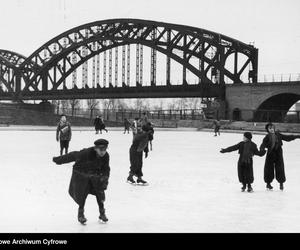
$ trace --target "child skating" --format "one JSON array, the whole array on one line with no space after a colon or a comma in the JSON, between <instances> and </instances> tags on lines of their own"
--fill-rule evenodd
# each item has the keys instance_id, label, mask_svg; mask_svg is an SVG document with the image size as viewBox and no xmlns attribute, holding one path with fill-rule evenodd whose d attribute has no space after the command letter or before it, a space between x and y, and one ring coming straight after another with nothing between
<instances>
[{"instance_id":1,"label":"child skating","mask_svg":"<svg viewBox=\"0 0 300 250\"><path fill-rule=\"evenodd\" d=\"M72 135L71 125L67 120L65 115L61 115L60 121L57 126L56 133L56 140L60 142L60 155L64 154L63 153L64 148L65 150L65 154L69 153L68 152L69 147L69 143L71 139Z\"/></svg>"},{"instance_id":2,"label":"child skating","mask_svg":"<svg viewBox=\"0 0 300 250\"><path fill-rule=\"evenodd\" d=\"M238 176L239 180L242 184L241 192L245 192L247 186L247 192L253 192L253 189L251 185L252 184L254 180L253 169L253 156L255 155L262 156L266 153L265 152L264 150L259 151L256 144L251 141L252 139L252 134L249 132L245 132L243 135L243 141L239 143L224 149L222 148L220 152L223 153L230 152L238 150L239 155L238 166Z\"/></svg>"},{"instance_id":3,"label":"child skating","mask_svg":"<svg viewBox=\"0 0 300 250\"><path fill-rule=\"evenodd\" d=\"M94 142L94 147L85 148L80 151L74 151L62 156L52 158L54 162L59 165L76 161L73 167L72 175L69 187L69 194L78 205L78 220L81 224L85 224L87 220L84 214L84 208L86 199L89 194L95 195L98 205L100 214L99 219L103 222L107 222L108 220L106 216L104 207L105 195L104 191L107 189L110 172L109 159L109 155L107 151L108 141L104 139L99 139Z\"/></svg>"},{"instance_id":4,"label":"child skating","mask_svg":"<svg viewBox=\"0 0 300 250\"><path fill-rule=\"evenodd\" d=\"M145 158L149 157L148 156L148 151L149 132L150 134L149 127L146 125L141 126L143 127L138 126L137 129L137 134L135 135L134 136L132 144L130 148L129 154L130 156L130 171L127 180L128 183L132 184L149 185L146 181L142 179L143 174L142 170L143 162L143 152L145 152ZM137 177L137 181L135 182L134 178L132 177Z\"/></svg>"},{"instance_id":5,"label":"child skating","mask_svg":"<svg viewBox=\"0 0 300 250\"><path fill-rule=\"evenodd\" d=\"M283 140L288 142L298 138L299 140L300 136L298 135L284 135L275 130L275 125L269 122L265 127L268 134L264 137L263 141L260 147L261 150L267 148L267 153L265 161L264 170L264 180L266 183L266 189L271 190L274 188L270 185L274 179L274 173L275 173L276 180L280 183L279 187L282 191L284 188L283 184L286 180L284 168L283 152L282 147L283 143L282 142Z\"/></svg>"},{"instance_id":6,"label":"child skating","mask_svg":"<svg viewBox=\"0 0 300 250\"><path fill-rule=\"evenodd\" d=\"M131 124L130 121L126 118L124 118L124 134L125 134L127 130L128 135L129 133L130 128Z\"/></svg>"}]
</instances>

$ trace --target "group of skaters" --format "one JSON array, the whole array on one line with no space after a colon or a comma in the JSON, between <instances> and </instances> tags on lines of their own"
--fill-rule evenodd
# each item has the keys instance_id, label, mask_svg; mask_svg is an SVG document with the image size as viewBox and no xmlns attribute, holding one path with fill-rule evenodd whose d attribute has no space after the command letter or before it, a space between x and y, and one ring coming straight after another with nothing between
<instances>
[{"instance_id":1,"label":"group of skaters","mask_svg":"<svg viewBox=\"0 0 300 250\"><path fill-rule=\"evenodd\" d=\"M71 139L72 132L70 123L67 120L65 115L62 115L60 121L57 126L56 135L57 141L60 141L60 156L56 157L53 157L53 162L59 165L74 162L71 180L69 186L69 194L78 205L78 220L81 224L85 224L87 220L84 214L84 208L86 199L89 194L95 195L99 209L99 220L104 223L108 221L105 211L104 205L105 197L105 190L107 189L110 172L110 159L107 150L109 142L104 139L99 139L94 142L94 146L77 151L68 152L69 142ZM143 162L143 153L145 153L145 158L148 158L149 148L148 143L153 141L153 137L154 131L152 123L148 121L146 113L143 113L143 118L136 118L132 123L127 120L132 131L133 135L133 140L129 151L130 167L129 175L126 181L132 184L147 185L148 183L142 179L143 174L142 170ZM94 122L96 133L102 130L106 131L104 122L101 117L97 117ZM150 149L152 151L152 143L151 144ZM65 154L63 154L63 149L65 149ZM133 178L136 177L136 182ZM98 118L102 121L97 120Z\"/></svg>"},{"instance_id":2,"label":"group of skaters","mask_svg":"<svg viewBox=\"0 0 300 250\"><path fill-rule=\"evenodd\" d=\"M253 192L252 184L254 180L253 171L253 155L264 156L266 153L266 157L264 167L264 181L265 181L267 190L271 190L274 188L271 184L275 177L279 184L280 191L284 189L284 182L286 181L284 165L282 145L283 145L282 141L286 141L288 142L300 138L300 135L285 135L276 130L275 125L271 123L267 123L265 127L267 133L264 138L258 150L257 146L252 140L252 134L249 132L245 132L243 135L243 141L239 142L239 143L224 149L221 149L221 153L231 152L238 150L239 155L238 164L238 178L240 183L242 183L242 192L246 191L246 186L248 192Z\"/></svg>"},{"instance_id":3,"label":"group of skaters","mask_svg":"<svg viewBox=\"0 0 300 250\"><path fill-rule=\"evenodd\" d=\"M69 194L78 205L78 221L84 225L87 220L84 214L84 206L88 194L95 195L99 209L99 220L106 223L108 220L106 216L104 207L105 195L104 191L107 189L110 172L109 155L107 151L109 142L104 139L99 139L94 142L94 146L77 151L68 153L68 148L72 133L70 124L63 114L57 128L56 138L60 143L61 148L59 157L53 157L53 161L57 164L62 164L74 162L71 180L69 187ZM299 135L284 135L277 131L274 124L268 123L265 127L267 133L258 149L257 145L252 140L252 134L248 132L243 133L243 141L224 149L219 150L222 153L230 152L238 150L239 155L238 166L238 178L242 185L241 191L253 192L252 184L254 180L253 171L253 155L264 156L266 153L266 158L264 168L264 180L269 191L273 189L271 184L275 177L279 184L280 191L284 189L285 176L282 145L282 141L291 141L300 137ZM131 184L138 184L147 185L146 181L142 179L143 174L142 170L143 162L143 154L147 159L150 145L150 151L152 147L150 143L153 139L153 125L148 120L146 113L144 113L142 118L137 118L131 123L127 118L124 122L124 134L132 129L133 139L129 152L130 166L129 175L126 180ZM65 153L63 156L63 149L65 149ZM217 135L218 131L214 130Z\"/></svg>"}]
</instances>

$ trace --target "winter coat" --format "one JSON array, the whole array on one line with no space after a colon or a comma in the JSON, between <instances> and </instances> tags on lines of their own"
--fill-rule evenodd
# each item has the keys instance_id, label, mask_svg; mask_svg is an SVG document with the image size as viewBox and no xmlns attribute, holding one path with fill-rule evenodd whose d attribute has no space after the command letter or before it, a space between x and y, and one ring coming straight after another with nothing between
<instances>
[{"instance_id":1,"label":"winter coat","mask_svg":"<svg viewBox=\"0 0 300 250\"><path fill-rule=\"evenodd\" d=\"M242 141L242 142L222 150L223 153L228 152L230 152L238 150L239 155L238 166L238 177L240 182L243 183L251 183L254 181L253 170L253 156L255 155L262 156L266 153L265 152L264 150L259 151L256 144L251 141L245 141L247 142Z\"/></svg>"},{"instance_id":2,"label":"winter coat","mask_svg":"<svg viewBox=\"0 0 300 250\"><path fill-rule=\"evenodd\" d=\"M94 122L95 130L101 130L105 129L105 125L102 119L103 118L95 118Z\"/></svg>"},{"instance_id":3,"label":"winter coat","mask_svg":"<svg viewBox=\"0 0 300 250\"><path fill-rule=\"evenodd\" d=\"M131 125L131 124L128 120L124 120L124 126L126 130L130 130L129 129Z\"/></svg>"},{"instance_id":4,"label":"winter coat","mask_svg":"<svg viewBox=\"0 0 300 250\"><path fill-rule=\"evenodd\" d=\"M283 140L288 142L300 137L300 136L296 135L284 135L276 131L275 134L275 141L272 142L272 136L270 133L265 136L261 145L260 146L260 150L267 148L267 153L265 161L264 170L264 179L266 183L270 183L273 181L274 177L274 168L276 172L276 178L278 182L283 183L284 183L286 179L284 169L284 164L282 147L283 143L282 142Z\"/></svg>"},{"instance_id":5,"label":"winter coat","mask_svg":"<svg viewBox=\"0 0 300 250\"><path fill-rule=\"evenodd\" d=\"M68 122L64 122L66 123L59 122L57 126L56 135L56 139L62 141L66 141L64 140L70 141L72 136L71 124Z\"/></svg>"},{"instance_id":6,"label":"winter coat","mask_svg":"<svg viewBox=\"0 0 300 250\"><path fill-rule=\"evenodd\" d=\"M74 200L77 204L82 204L87 194L97 195L97 194L101 195L102 192L107 189L108 181L110 173L109 159L109 155L107 152L103 157L99 157L93 147L89 147L80 151L74 151L62 156L54 157L53 160L56 164L63 164L75 161L73 168L72 175L69 187L69 194ZM90 181L93 185L88 185Z\"/></svg>"}]
</instances>

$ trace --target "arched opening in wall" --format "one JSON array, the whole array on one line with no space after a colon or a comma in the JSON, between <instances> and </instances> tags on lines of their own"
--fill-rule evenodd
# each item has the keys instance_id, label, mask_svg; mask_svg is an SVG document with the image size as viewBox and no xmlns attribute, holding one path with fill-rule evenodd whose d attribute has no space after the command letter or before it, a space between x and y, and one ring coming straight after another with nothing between
<instances>
[{"instance_id":1,"label":"arched opening in wall","mask_svg":"<svg viewBox=\"0 0 300 250\"><path fill-rule=\"evenodd\" d=\"M232 116L232 120L236 121L240 121L241 119L241 110L237 108L236 107L233 111Z\"/></svg>"},{"instance_id":2,"label":"arched opening in wall","mask_svg":"<svg viewBox=\"0 0 300 250\"><path fill-rule=\"evenodd\" d=\"M254 115L253 120L259 122L300 122L299 115L300 110L298 111L291 109L292 106L300 100L300 96L299 94L287 93L281 93L283 94L276 95L269 98L262 103L254 113Z\"/></svg>"}]
</instances>

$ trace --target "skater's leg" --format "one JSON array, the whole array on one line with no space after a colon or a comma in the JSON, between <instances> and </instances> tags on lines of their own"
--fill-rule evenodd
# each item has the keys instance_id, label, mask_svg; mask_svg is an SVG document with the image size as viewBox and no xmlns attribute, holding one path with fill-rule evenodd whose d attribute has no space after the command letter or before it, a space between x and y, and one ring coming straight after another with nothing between
<instances>
[{"instance_id":1,"label":"skater's leg","mask_svg":"<svg viewBox=\"0 0 300 250\"><path fill-rule=\"evenodd\" d=\"M241 191L244 192L246 189L246 183L242 183L243 187L242 185Z\"/></svg>"},{"instance_id":2,"label":"skater's leg","mask_svg":"<svg viewBox=\"0 0 300 250\"><path fill-rule=\"evenodd\" d=\"M108 218L106 217L104 205L105 198L105 194L104 191L102 191L98 193L97 192L96 197L99 209L99 213L100 213L99 219L105 222L108 221Z\"/></svg>"},{"instance_id":3,"label":"skater's leg","mask_svg":"<svg viewBox=\"0 0 300 250\"><path fill-rule=\"evenodd\" d=\"M272 188L271 184L274 179L274 163L273 156L271 155L267 155L264 168L264 180L266 184L267 182L267 187L268 189L272 189Z\"/></svg>"},{"instance_id":4,"label":"skater's leg","mask_svg":"<svg viewBox=\"0 0 300 250\"><path fill-rule=\"evenodd\" d=\"M130 148L129 152L130 164L130 168L129 175L127 179L127 181L133 184L136 182L134 180L133 177L136 173L137 168L138 156L137 157L138 153L139 152L137 152L132 148Z\"/></svg>"},{"instance_id":5,"label":"skater's leg","mask_svg":"<svg viewBox=\"0 0 300 250\"><path fill-rule=\"evenodd\" d=\"M142 170L143 160L143 154L141 154L140 158L139 156L136 172L137 180L137 184L142 184L144 185L149 184L144 180L142 178L143 174Z\"/></svg>"},{"instance_id":6,"label":"skater's leg","mask_svg":"<svg viewBox=\"0 0 300 250\"><path fill-rule=\"evenodd\" d=\"M284 163L282 155L282 151L278 156L276 160L274 166L275 164L275 172L276 180L281 184L282 184L280 189L282 190L283 188L283 184L286 180L284 167Z\"/></svg>"},{"instance_id":7,"label":"skater's leg","mask_svg":"<svg viewBox=\"0 0 300 250\"><path fill-rule=\"evenodd\" d=\"M63 141L60 141L60 155L63 155L63 151L64 147Z\"/></svg>"},{"instance_id":8,"label":"skater's leg","mask_svg":"<svg viewBox=\"0 0 300 250\"><path fill-rule=\"evenodd\" d=\"M250 183L248 183L247 186L247 192L253 192L253 189Z\"/></svg>"},{"instance_id":9,"label":"skater's leg","mask_svg":"<svg viewBox=\"0 0 300 250\"><path fill-rule=\"evenodd\" d=\"M83 224L87 221L86 216L85 218L84 211L85 199L79 204L78 213L78 221Z\"/></svg>"},{"instance_id":10,"label":"skater's leg","mask_svg":"<svg viewBox=\"0 0 300 250\"><path fill-rule=\"evenodd\" d=\"M68 152L69 145L69 141L66 141L65 144L65 154L69 153Z\"/></svg>"}]
</instances>

